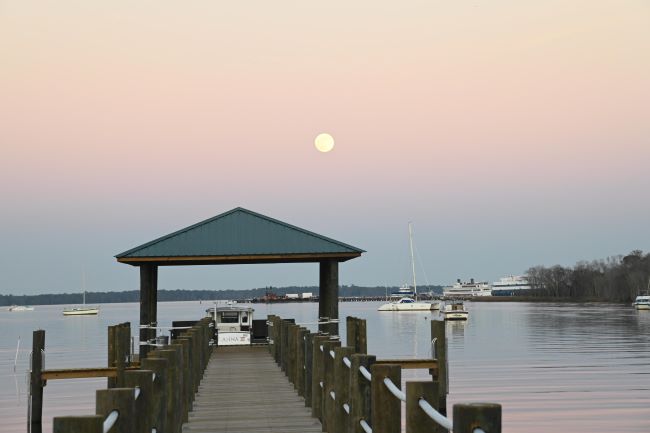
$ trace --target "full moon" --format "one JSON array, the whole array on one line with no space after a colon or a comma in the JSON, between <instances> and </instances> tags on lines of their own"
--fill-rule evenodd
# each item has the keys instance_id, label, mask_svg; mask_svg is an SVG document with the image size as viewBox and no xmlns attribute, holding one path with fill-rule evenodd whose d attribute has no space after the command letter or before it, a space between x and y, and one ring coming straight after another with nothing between
<instances>
[{"instance_id":1,"label":"full moon","mask_svg":"<svg viewBox=\"0 0 650 433\"><path fill-rule=\"evenodd\" d=\"M315 139L314 143L317 150L324 153L329 152L334 148L334 140L332 136L326 133L320 133Z\"/></svg>"}]
</instances>

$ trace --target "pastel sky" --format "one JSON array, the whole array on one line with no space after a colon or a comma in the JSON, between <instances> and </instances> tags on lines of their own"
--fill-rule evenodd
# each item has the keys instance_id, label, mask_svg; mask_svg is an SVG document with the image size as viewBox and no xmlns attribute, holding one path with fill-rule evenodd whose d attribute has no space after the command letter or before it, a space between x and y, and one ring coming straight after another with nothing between
<instances>
[{"instance_id":1,"label":"pastel sky","mask_svg":"<svg viewBox=\"0 0 650 433\"><path fill-rule=\"evenodd\" d=\"M650 7L648 0L342 1L64 1L0 0L0 294L80 291L82 271L89 291L138 288L137 269L116 263L112 255L239 205L363 248L368 253L341 266L341 284L399 285L409 279L407 223L413 220L419 257L418 278L422 283L447 284L460 277L492 281L507 274L520 274L533 265L567 264L650 248ZM160 288L234 288L318 284L317 265L163 268ZM323 131L333 135L337 146L327 155L315 151L313 138Z\"/></svg>"}]
</instances>

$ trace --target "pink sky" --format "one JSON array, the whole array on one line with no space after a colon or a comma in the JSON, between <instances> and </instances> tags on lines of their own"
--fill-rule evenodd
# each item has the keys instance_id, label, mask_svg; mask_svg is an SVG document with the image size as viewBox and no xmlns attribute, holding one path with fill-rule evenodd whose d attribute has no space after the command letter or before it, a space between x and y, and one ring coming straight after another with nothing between
<instances>
[{"instance_id":1,"label":"pink sky","mask_svg":"<svg viewBox=\"0 0 650 433\"><path fill-rule=\"evenodd\" d=\"M0 292L59 291L78 286L80 267L87 269L90 289L128 288L137 285L135 271L113 262L112 255L150 239L240 205L364 248L369 254L344 266L343 284L398 284L405 281L406 223L413 220L425 270L431 283L448 283L458 278L492 279L540 264L567 264L650 247L648 186L650 181L650 5L647 1L445 2L330 1L326 2L111 2L0 0L0 239ZM264 271L254 277L240 270L169 271L168 285L188 287L248 287L256 285L315 284L318 274L310 267L296 267L289 279L284 271ZM324 131L333 135L337 146L329 155L315 152L312 138ZM30 273L28 260L43 270Z\"/></svg>"}]
</instances>

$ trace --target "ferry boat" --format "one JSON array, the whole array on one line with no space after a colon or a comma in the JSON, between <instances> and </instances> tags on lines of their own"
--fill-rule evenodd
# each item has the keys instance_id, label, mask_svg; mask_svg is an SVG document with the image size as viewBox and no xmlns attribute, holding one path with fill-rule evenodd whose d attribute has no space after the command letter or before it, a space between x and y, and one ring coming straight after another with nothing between
<instances>
[{"instance_id":1,"label":"ferry boat","mask_svg":"<svg viewBox=\"0 0 650 433\"><path fill-rule=\"evenodd\" d=\"M447 303L442 313L444 317L444 320L468 320L469 314L467 310L465 310L463 303L459 301L455 301L457 302Z\"/></svg>"},{"instance_id":2,"label":"ferry boat","mask_svg":"<svg viewBox=\"0 0 650 433\"><path fill-rule=\"evenodd\" d=\"M225 305L220 305L215 302L215 306L208 309L206 311L214 321L215 325L216 338L217 346L251 345L251 338L254 308L247 306L240 306L229 300Z\"/></svg>"},{"instance_id":3,"label":"ferry boat","mask_svg":"<svg viewBox=\"0 0 650 433\"><path fill-rule=\"evenodd\" d=\"M465 297L488 296L492 296L492 287L486 282L476 282L473 278L468 282L462 282L459 278L456 283L449 287L444 288L443 293L444 297Z\"/></svg>"},{"instance_id":4,"label":"ferry boat","mask_svg":"<svg viewBox=\"0 0 650 433\"><path fill-rule=\"evenodd\" d=\"M517 295L519 291L532 289L532 287L529 281L523 276L517 276L511 275L509 276L503 277L498 281L492 283L492 290L493 294L497 295L502 294L500 295L512 296Z\"/></svg>"}]
</instances>

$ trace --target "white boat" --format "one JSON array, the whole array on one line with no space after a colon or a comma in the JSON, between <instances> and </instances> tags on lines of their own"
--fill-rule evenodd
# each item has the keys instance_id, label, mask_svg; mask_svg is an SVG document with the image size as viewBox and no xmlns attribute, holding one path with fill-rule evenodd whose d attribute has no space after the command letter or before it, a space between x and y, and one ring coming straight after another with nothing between
<instances>
[{"instance_id":1,"label":"white boat","mask_svg":"<svg viewBox=\"0 0 650 433\"><path fill-rule=\"evenodd\" d=\"M462 302L458 301L446 304L444 310L441 312L444 316L444 320L468 320L469 315L468 311L464 309L464 306Z\"/></svg>"},{"instance_id":2,"label":"white boat","mask_svg":"<svg viewBox=\"0 0 650 433\"><path fill-rule=\"evenodd\" d=\"M650 278L648 282L648 287L646 291L635 298L633 305L637 310L650 310Z\"/></svg>"},{"instance_id":3,"label":"white boat","mask_svg":"<svg viewBox=\"0 0 650 433\"><path fill-rule=\"evenodd\" d=\"M440 302L434 301L428 302L418 301L417 294L417 288L413 250L412 233L411 223L409 223L409 240L411 263L413 282L413 288L412 292L408 286L404 286L399 289L399 291L391 295L391 298L395 298L394 300L379 307L377 311L424 311L439 310L441 305Z\"/></svg>"},{"instance_id":4,"label":"white boat","mask_svg":"<svg viewBox=\"0 0 650 433\"><path fill-rule=\"evenodd\" d=\"M219 306L215 301L215 306L205 311L213 318L217 335L217 346L224 346L247 345L251 345L251 338L254 309L251 307L235 305L231 302L227 302L224 306Z\"/></svg>"},{"instance_id":5,"label":"white boat","mask_svg":"<svg viewBox=\"0 0 650 433\"><path fill-rule=\"evenodd\" d=\"M444 288L443 293L444 297L460 297L465 298L465 297L488 296L492 296L492 287L486 282L476 282L473 278L468 282L463 282L459 279L451 286Z\"/></svg>"},{"instance_id":6,"label":"white boat","mask_svg":"<svg viewBox=\"0 0 650 433\"><path fill-rule=\"evenodd\" d=\"M99 312L99 307L74 307L63 310L63 315L66 316L93 315L97 315Z\"/></svg>"},{"instance_id":7,"label":"white boat","mask_svg":"<svg viewBox=\"0 0 650 433\"><path fill-rule=\"evenodd\" d=\"M63 316L71 316L94 315L98 315L99 311L99 307L97 306L92 307L86 306L85 276L83 274L82 281L82 287L84 287L83 294L82 302L82 306L77 307L67 308L63 310Z\"/></svg>"},{"instance_id":8,"label":"white boat","mask_svg":"<svg viewBox=\"0 0 650 433\"><path fill-rule=\"evenodd\" d=\"M13 312L33 311L34 311L34 307L30 306L21 306L13 305L8 308L8 311Z\"/></svg>"}]
</instances>

